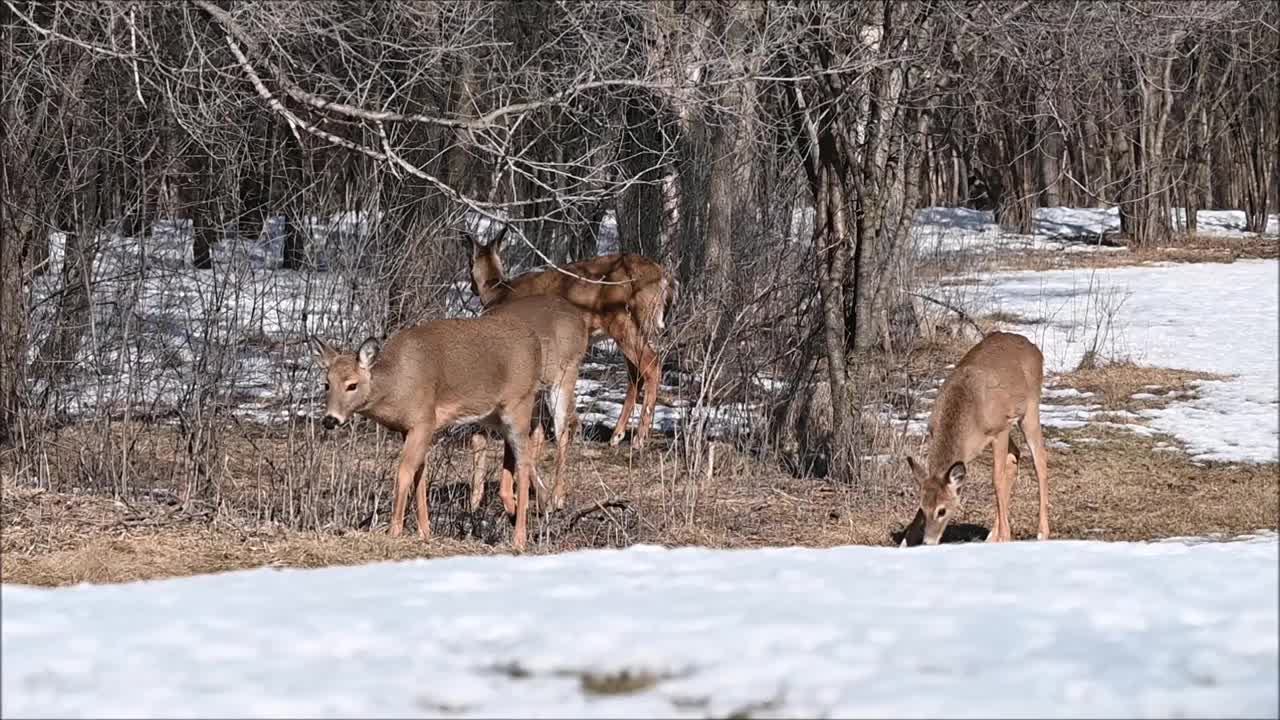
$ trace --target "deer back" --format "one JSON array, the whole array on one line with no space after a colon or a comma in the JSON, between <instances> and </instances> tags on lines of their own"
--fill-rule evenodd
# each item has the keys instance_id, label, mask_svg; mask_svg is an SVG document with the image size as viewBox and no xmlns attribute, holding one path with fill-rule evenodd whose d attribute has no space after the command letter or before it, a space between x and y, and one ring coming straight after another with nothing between
<instances>
[{"instance_id":1,"label":"deer back","mask_svg":"<svg viewBox=\"0 0 1280 720\"><path fill-rule=\"evenodd\" d=\"M373 394L370 403L370 415L392 427L410 427L422 422L433 421L440 408L448 408L465 417L485 416L506 401L535 392L543 372L541 343L530 328L512 318L482 316L478 318L435 320L398 332L389 339L371 367Z\"/></svg>"},{"instance_id":2,"label":"deer back","mask_svg":"<svg viewBox=\"0 0 1280 720\"><path fill-rule=\"evenodd\" d=\"M592 314L593 329L600 329L610 316L619 313L633 313L642 318L657 318L647 322L660 328L662 308L669 296L671 283L661 265L645 257L628 254L604 255L563 266L562 272L553 269L528 272L506 281L505 296L497 302L537 295L557 295Z\"/></svg>"},{"instance_id":3,"label":"deer back","mask_svg":"<svg viewBox=\"0 0 1280 720\"><path fill-rule=\"evenodd\" d=\"M1029 339L1017 334L994 331L967 352L941 387L929 422L932 439L929 461L931 473L943 471L954 462L969 462L981 449L988 438L1006 428L1010 421L1025 414L1029 403L1039 403L1044 361L1041 352Z\"/></svg>"},{"instance_id":4,"label":"deer back","mask_svg":"<svg viewBox=\"0 0 1280 720\"><path fill-rule=\"evenodd\" d=\"M541 380L543 384L556 384L565 369L577 366L588 349L590 333L590 322L588 313L557 295L536 295L515 299L486 310L485 316L513 317L528 326L540 340L543 360Z\"/></svg>"}]
</instances>

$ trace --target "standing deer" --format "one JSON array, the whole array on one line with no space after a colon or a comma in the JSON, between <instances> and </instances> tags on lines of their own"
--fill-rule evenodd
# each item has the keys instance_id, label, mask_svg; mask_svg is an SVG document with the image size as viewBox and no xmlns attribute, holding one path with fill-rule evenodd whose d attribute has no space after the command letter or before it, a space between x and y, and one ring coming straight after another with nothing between
<instances>
[{"instance_id":1,"label":"standing deer","mask_svg":"<svg viewBox=\"0 0 1280 720\"><path fill-rule=\"evenodd\" d=\"M573 305L558 296L551 295L520 298L491 308L481 316L513 318L529 327L540 340L543 361L540 381L547 404L552 413L556 437L556 461L554 483L550 496L551 505L557 509L563 509L567 492L564 477L567 447L578 423L575 391L580 366L588 347L590 332L586 317ZM484 450L487 444L481 434L472 437L471 448L476 461L470 505L473 512L481 505L484 489ZM509 497L512 477L505 467L501 477L502 497ZM534 457L535 464L541 444L541 427L534 427ZM538 481L539 506L543 506L547 499L542 482Z\"/></svg>"},{"instance_id":2,"label":"standing deer","mask_svg":"<svg viewBox=\"0 0 1280 720\"><path fill-rule=\"evenodd\" d=\"M514 549L523 550L526 544L529 477L533 459L527 446L534 405L542 373L542 342L528 326L514 317L498 315L467 319L435 320L393 334L380 351L376 339L366 339L355 353L340 353L319 338L312 338L313 347L326 372L326 412L322 425L331 430L359 414L405 436L396 480L390 535L401 536L409 491L422 473L435 432L454 425L478 422L502 431L507 446L503 468L515 475L519 497L513 497L509 484L501 489L507 514L515 514ZM430 537L426 477L417 482L416 509L419 537Z\"/></svg>"},{"instance_id":3,"label":"standing deer","mask_svg":"<svg viewBox=\"0 0 1280 720\"><path fill-rule=\"evenodd\" d=\"M993 455L993 482L995 490L996 519L987 541L1012 541L1008 512L1019 459L1018 447L1010 442L1011 425L1018 423L1030 449L1039 485L1039 540L1049 538L1047 456L1038 415L1043 379L1043 354L1029 339L1017 334L992 332L967 352L941 387L929 421L930 443L927 468L908 455L906 460L922 491L917 521L923 515L925 544L937 544L956 507L959 488L966 476L966 465L991 444Z\"/></svg>"},{"instance_id":4,"label":"standing deer","mask_svg":"<svg viewBox=\"0 0 1280 720\"><path fill-rule=\"evenodd\" d=\"M657 262L635 254L608 254L553 269L527 272L508 280L498 252L507 230L505 225L486 246L473 235L466 232L472 248L470 263L471 288L486 309L523 297L552 295L564 298L586 314L594 342L607 337L614 339L627 360L628 387L619 417L610 440L610 446L617 446L623 439L641 385L644 391L639 424L632 441L633 447L642 448L650 431L661 377L658 356L653 344L655 337L665 326L665 313L678 292L678 282Z\"/></svg>"}]
</instances>

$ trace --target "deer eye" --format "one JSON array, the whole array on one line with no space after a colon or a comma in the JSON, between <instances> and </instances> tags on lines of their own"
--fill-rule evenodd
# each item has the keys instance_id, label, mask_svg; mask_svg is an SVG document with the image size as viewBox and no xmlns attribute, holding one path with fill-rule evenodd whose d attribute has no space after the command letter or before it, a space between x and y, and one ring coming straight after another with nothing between
<instances>
[{"instance_id":1,"label":"deer eye","mask_svg":"<svg viewBox=\"0 0 1280 720\"><path fill-rule=\"evenodd\" d=\"M946 507L937 509L936 517L940 519L946 516L947 512Z\"/></svg>"},{"instance_id":2,"label":"deer eye","mask_svg":"<svg viewBox=\"0 0 1280 720\"><path fill-rule=\"evenodd\" d=\"M330 388L329 383L327 382L324 383L324 388L325 392L328 392Z\"/></svg>"},{"instance_id":3,"label":"deer eye","mask_svg":"<svg viewBox=\"0 0 1280 720\"><path fill-rule=\"evenodd\" d=\"M352 392L356 390L358 384L356 383L351 383L346 386L346 391L348 392Z\"/></svg>"}]
</instances>

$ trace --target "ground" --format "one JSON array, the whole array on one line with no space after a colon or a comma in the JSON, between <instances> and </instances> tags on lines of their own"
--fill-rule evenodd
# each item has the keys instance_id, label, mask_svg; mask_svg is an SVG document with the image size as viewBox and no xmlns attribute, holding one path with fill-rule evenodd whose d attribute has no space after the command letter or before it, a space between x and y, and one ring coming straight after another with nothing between
<instances>
[{"instance_id":1,"label":"ground","mask_svg":"<svg viewBox=\"0 0 1280 720\"><path fill-rule=\"evenodd\" d=\"M267 566L315 567L390 559L505 553L511 527L499 510L492 473L486 506L474 515L463 510L469 466L458 446L445 446L436 457L432 501L434 539L418 540L410 517L406 539L385 536L390 480L400 440L364 427L318 440L308 420L266 424L240 419L221 436L222 479L213 498L201 490L199 469L186 459L174 424L115 420L108 423L71 423L42 438L39 459L0 451L3 496L0 568L4 582L43 585L119 581ZM1227 234L1146 253L1109 250L1063 252L1071 241L1034 238L1015 252L949 252L932 260L934 293L958 292L981 326L1025 332L1043 346L1050 361L1044 403L1050 474L1050 519L1055 539L1148 540L1172 536L1233 535L1279 525L1274 424L1242 455L1197 448L1195 440L1233 398L1224 388L1255 394L1254 413L1274 412L1274 386L1265 388L1266 348L1243 377L1193 355L1191 366L1161 366L1194 350L1195 338L1179 337L1170 351L1144 363L1060 329L1088 326L1095 318L1068 308L1068 321L1044 315L1046 291L1017 293L1043 276L1070 287L1072 271L1168 272L1172 262L1212 281L1218 271L1276 257L1277 239ZM901 457L922 452L921 435L932 392L972 340L957 336L932 341L893 361L911 369L902 391L914 396L908 412L896 407L891 417L909 430L879 440L879 468L853 488L791 474L777 456L722 440L690 447L661 432L646 453L599 442L615 417L622 385L618 371L593 361L580 384L580 407L589 431L571 445L572 495L566 511L534 519L531 554L640 543L737 548L776 546L894 545L918 499ZM980 540L993 519L989 455L970 470L961 512L945 540ZM1038 490L1028 456L1020 471L1011 513L1015 539L1034 539ZM956 223L925 225L922 234L954 244L958 226L975 247L1000 236L961 215ZM1168 284L1159 274L1125 279L1132 287ZM1182 317L1177 334L1220 319ZM549 446L538 462L548 474L554 459ZM674 423L675 409L665 408L658 421ZM969 291L986 283L995 298ZM711 473L706 473L709 448L715 447ZM1274 299L1257 311L1274 315ZM191 490L201 499L181 507ZM45 482L28 481L37 467ZM1160 343L1138 339L1147 351ZM501 461L494 447L489 467ZM1123 317L1126 307L1105 309Z\"/></svg>"},{"instance_id":2,"label":"ground","mask_svg":"<svg viewBox=\"0 0 1280 720\"><path fill-rule=\"evenodd\" d=\"M743 551L634 545L628 548L513 557L505 554L300 570L267 568L146 582L51 589L0 585L0 712L6 717L709 717L1274 717L1277 701L1277 543L1274 531L1217 543L1187 538L1149 543L1078 541L961 544L913 550L855 545L821 549L796 547Z\"/></svg>"},{"instance_id":3,"label":"ground","mask_svg":"<svg viewBox=\"0 0 1280 720\"><path fill-rule=\"evenodd\" d=\"M52 423L0 457L0 716L771 717L1003 716L1076 717L1275 717L1280 543L1277 237L1242 234L1237 213L1206 213L1200 239L1137 254L1096 243L1115 227L1114 213L1099 209L1044 211L1032 237L1003 235L979 212L932 208L921 212L916 234L919 264L921 343L860 359L851 370L865 456L853 485L800 474L788 447L743 440L788 387L767 374L751 376L704 408L696 408L697 382L670 373L647 452L605 445L623 393L622 371L605 347L590 356L577 390L584 431L571 445L569 506L533 520L529 552L515 557L491 471L485 502L475 514L466 510L471 465L460 433L443 436L430 464L432 536L387 537L387 507L400 439L362 422L329 434L318 429L319 386L300 349L300 316L336 335L350 297L333 278L272 269L225 247L219 263L239 267L231 294L184 266L181 233L159 235L157 275L127 265L139 256L137 243L109 243L98 271L137 282L100 286L105 313ZM1036 542L1037 483L1024 447L1011 516L1016 543L981 543L993 519L989 455L970 467L959 511L939 548L898 549L897 542L919 499L902 457L924 453L926 420L942 379L977 338L970 326L1023 333L1043 349L1046 371L1041 412L1049 454L1051 542ZM218 366L231 392L196 406L220 412L206 425L183 390ZM230 355L210 355L199 334L233 339ZM549 445L537 463L546 476L554 463Z\"/></svg>"}]
</instances>

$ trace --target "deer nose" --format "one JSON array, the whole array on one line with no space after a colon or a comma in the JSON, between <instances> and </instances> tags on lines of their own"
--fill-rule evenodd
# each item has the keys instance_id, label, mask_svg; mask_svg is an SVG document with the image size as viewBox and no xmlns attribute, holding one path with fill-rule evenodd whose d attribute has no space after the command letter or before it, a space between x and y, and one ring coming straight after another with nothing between
<instances>
[{"instance_id":1,"label":"deer nose","mask_svg":"<svg viewBox=\"0 0 1280 720\"><path fill-rule=\"evenodd\" d=\"M327 430L331 430L338 426L339 422L337 418L331 415L326 415L322 421L322 426Z\"/></svg>"}]
</instances>

